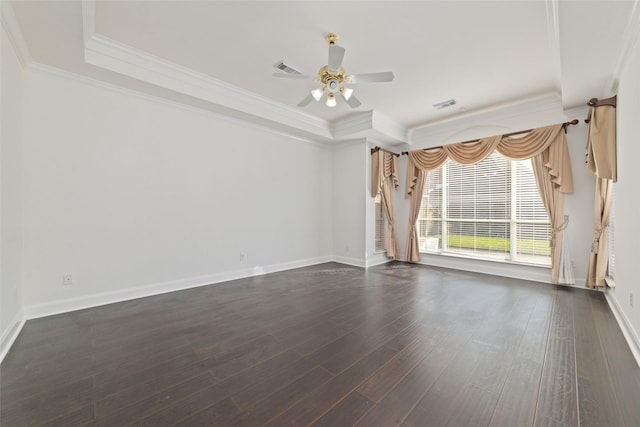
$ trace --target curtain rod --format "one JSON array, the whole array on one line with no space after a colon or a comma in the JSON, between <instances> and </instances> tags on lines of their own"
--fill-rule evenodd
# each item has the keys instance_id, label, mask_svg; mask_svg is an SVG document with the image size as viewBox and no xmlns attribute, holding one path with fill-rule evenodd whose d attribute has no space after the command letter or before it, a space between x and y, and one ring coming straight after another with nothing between
<instances>
[{"instance_id":1,"label":"curtain rod","mask_svg":"<svg viewBox=\"0 0 640 427\"><path fill-rule=\"evenodd\" d=\"M398 157L401 155L384 149L378 146L375 147L371 149L371 154L372 154L378 151L382 151L395 156Z\"/></svg>"},{"instance_id":2,"label":"curtain rod","mask_svg":"<svg viewBox=\"0 0 640 427\"><path fill-rule=\"evenodd\" d=\"M597 98L592 98L588 101L587 105L591 107L610 106L617 108L617 94L612 97L600 100ZM589 123L591 119L591 114L592 112L590 108L587 118L585 119L585 123Z\"/></svg>"},{"instance_id":3,"label":"curtain rod","mask_svg":"<svg viewBox=\"0 0 640 427\"><path fill-rule=\"evenodd\" d=\"M530 132L535 129L528 129L524 130L501 135L501 137L507 137L516 135ZM562 126L567 133L567 127L571 125L577 125L579 122L578 118L564 123L563 122ZM480 141L480 139L471 140L460 142L462 144ZM428 150L442 148L442 146L438 146L434 147L430 147L425 150ZM408 155L409 151L404 151L400 154L404 155Z\"/></svg>"}]
</instances>

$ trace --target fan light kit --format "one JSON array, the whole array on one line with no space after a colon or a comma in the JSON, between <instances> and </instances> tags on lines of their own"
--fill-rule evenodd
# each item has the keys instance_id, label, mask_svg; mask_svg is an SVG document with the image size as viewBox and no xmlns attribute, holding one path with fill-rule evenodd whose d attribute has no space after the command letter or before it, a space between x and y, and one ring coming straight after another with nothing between
<instances>
[{"instance_id":1,"label":"fan light kit","mask_svg":"<svg viewBox=\"0 0 640 427\"><path fill-rule=\"evenodd\" d=\"M317 103L326 96L325 105L329 107L334 107L337 105L336 96L338 93L352 108L356 108L362 104L353 94L354 90L350 87L346 87L345 84L350 84L380 82L391 82L394 77L393 72L383 72L363 74L347 75L342 64L345 52L344 48L337 45L338 39L338 35L330 32L325 38L329 46L328 64L320 68L317 75L312 79L322 84L321 86L311 90L309 95L299 102L298 106L303 107L307 105L314 99ZM273 66L280 71L272 74L276 77L307 78L301 71L283 61L280 61Z\"/></svg>"}]
</instances>

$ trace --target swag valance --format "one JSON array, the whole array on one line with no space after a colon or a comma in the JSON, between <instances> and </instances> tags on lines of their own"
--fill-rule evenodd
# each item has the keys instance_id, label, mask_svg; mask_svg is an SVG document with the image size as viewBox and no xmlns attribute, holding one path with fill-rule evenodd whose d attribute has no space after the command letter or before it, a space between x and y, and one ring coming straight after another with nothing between
<instances>
[{"instance_id":1,"label":"swag valance","mask_svg":"<svg viewBox=\"0 0 640 427\"><path fill-rule=\"evenodd\" d=\"M614 184L617 180L616 137L616 110L617 96L603 100L592 99L588 104L592 107L587 120L589 127L586 154L586 161L588 169L595 174L598 178L611 180Z\"/></svg>"},{"instance_id":2,"label":"swag valance","mask_svg":"<svg viewBox=\"0 0 640 427\"><path fill-rule=\"evenodd\" d=\"M450 159L464 165L473 165L483 160L495 151L512 160L522 160L531 158L544 152L544 164L547 169L553 183L562 193L573 192L573 182L569 157L563 123L531 130L523 136L505 136L501 135L484 138L476 141L453 144L435 148L408 152L407 178L406 197L409 198L415 189L421 171L425 172L436 169Z\"/></svg>"},{"instance_id":3,"label":"swag valance","mask_svg":"<svg viewBox=\"0 0 640 427\"><path fill-rule=\"evenodd\" d=\"M372 168L371 173L371 197L376 197L383 182L387 178L391 177L394 188L399 188L399 180L397 174L397 167L396 154L388 153L383 150L377 149L376 151L372 150L371 156L372 160L371 165Z\"/></svg>"}]
</instances>

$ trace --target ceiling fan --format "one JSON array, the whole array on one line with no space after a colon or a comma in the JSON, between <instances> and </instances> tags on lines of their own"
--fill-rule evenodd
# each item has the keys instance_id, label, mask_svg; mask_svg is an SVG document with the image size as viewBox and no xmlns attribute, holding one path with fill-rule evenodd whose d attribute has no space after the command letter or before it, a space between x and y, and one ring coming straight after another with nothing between
<instances>
[{"instance_id":1,"label":"ceiling fan","mask_svg":"<svg viewBox=\"0 0 640 427\"><path fill-rule=\"evenodd\" d=\"M393 72L382 72L361 74L347 75L342 64L345 52L344 48L337 45L338 39L338 34L330 33L325 38L329 46L328 64L320 68L317 75L312 79L322 84L317 88L312 90L310 94L296 105L303 107L307 105L313 100L317 102L326 97L325 104L329 107L336 107L336 96L339 94L352 108L356 108L362 104L353 94L353 89L344 85L347 84L369 83L376 82L389 82L393 80L394 76ZM295 78L309 78L299 70L294 67L287 64L283 61L280 61L273 66L279 71L272 74L276 77Z\"/></svg>"}]
</instances>

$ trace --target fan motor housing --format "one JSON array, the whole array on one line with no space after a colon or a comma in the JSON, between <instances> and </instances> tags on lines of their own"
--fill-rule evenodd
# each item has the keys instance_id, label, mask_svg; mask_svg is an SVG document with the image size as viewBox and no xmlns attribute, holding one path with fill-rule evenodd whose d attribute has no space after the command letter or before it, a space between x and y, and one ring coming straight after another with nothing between
<instances>
[{"instance_id":1,"label":"fan motor housing","mask_svg":"<svg viewBox=\"0 0 640 427\"><path fill-rule=\"evenodd\" d=\"M336 71L329 70L328 66L325 66L319 69L318 76L318 80L324 84L329 86L329 82L333 80L340 84L344 83L346 80L345 71L343 67Z\"/></svg>"}]
</instances>

